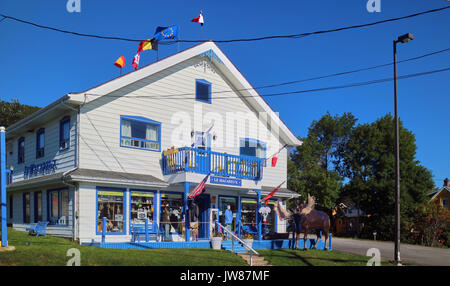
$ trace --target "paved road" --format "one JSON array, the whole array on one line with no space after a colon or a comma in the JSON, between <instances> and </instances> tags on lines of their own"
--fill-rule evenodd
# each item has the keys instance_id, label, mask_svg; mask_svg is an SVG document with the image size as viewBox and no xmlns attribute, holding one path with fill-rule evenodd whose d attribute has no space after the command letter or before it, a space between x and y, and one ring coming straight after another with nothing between
<instances>
[{"instance_id":1,"label":"paved road","mask_svg":"<svg viewBox=\"0 0 450 286\"><path fill-rule=\"evenodd\" d=\"M406 244L400 244L400 257L403 263L408 263L416 265L433 266L450 266L450 249L435 248ZM340 238L332 237L332 246L333 250L361 255L365 256L369 248L379 248L382 258L389 260L394 260L394 242L387 242L364 240L359 240Z\"/></svg>"}]
</instances>

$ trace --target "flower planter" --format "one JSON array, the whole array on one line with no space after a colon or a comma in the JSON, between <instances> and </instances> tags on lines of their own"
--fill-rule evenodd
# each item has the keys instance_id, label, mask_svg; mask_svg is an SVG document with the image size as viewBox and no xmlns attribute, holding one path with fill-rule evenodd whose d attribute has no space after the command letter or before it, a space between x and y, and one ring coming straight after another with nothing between
<instances>
[{"instance_id":1,"label":"flower planter","mask_svg":"<svg viewBox=\"0 0 450 286\"><path fill-rule=\"evenodd\" d=\"M212 237L211 240L211 245L213 249L215 249L220 250L221 248L222 237Z\"/></svg>"}]
</instances>

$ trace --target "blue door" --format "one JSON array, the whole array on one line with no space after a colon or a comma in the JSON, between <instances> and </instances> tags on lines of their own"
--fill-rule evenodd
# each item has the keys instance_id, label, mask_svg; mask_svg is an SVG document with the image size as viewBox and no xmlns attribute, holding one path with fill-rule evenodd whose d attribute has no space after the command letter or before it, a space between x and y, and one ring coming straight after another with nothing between
<instances>
[{"instance_id":1,"label":"blue door","mask_svg":"<svg viewBox=\"0 0 450 286\"><path fill-rule=\"evenodd\" d=\"M210 168L211 162L210 164L211 138L211 134L202 132L195 132L194 143L194 147L199 150L196 153L196 159L195 157L196 164L195 166L200 173L208 174L209 173L211 169Z\"/></svg>"},{"instance_id":2,"label":"blue door","mask_svg":"<svg viewBox=\"0 0 450 286\"><path fill-rule=\"evenodd\" d=\"M210 215L210 195L204 194L197 197L196 200L199 207L199 231L198 236L199 234L199 239L208 240L209 240L210 228L210 221L209 223Z\"/></svg>"}]
</instances>

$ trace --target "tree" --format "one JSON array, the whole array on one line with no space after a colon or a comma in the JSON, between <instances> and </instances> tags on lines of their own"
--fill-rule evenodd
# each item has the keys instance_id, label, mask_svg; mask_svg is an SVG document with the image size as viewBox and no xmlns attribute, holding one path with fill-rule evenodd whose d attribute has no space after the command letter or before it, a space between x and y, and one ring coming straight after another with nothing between
<instances>
[{"instance_id":1,"label":"tree","mask_svg":"<svg viewBox=\"0 0 450 286\"><path fill-rule=\"evenodd\" d=\"M318 121L313 121L308 131L307 137L300 139L304 142L301 146L297 147L291 155L292 162L288 164L289 187L300 194L303 199L306 199L308 193L316 198L317 207L323 209L329 213L339 197L339 193L344 179L342 175L343 167L343 157L344 149L348 140L350 140L351 131L354 127L356 120L354 116L349 113L345 113L341 116L331 116L328 112Z\"/></svg>"},{"instance_id":2,"label":"tree","mask_svg":"<svg viewBox=\"0 0 450 286\"><path fill-rule=\"evenodd\" d=\"M20 104L18 100L13 100L10 102L0 101L0 126L4 126L7 127L21 120L40 109L39 107L24 105Z\"/></svg>"},{"instance_id":3,"label":"tree","mask_svg":"<svg viewBox=\"0 0 450 286\"><path fill-rule=\"evenodd\" d=\"M393 239L394 233L395 187L394 118L389 114L372 123L359 125L352 131L351 140L347 141L343 158L343 169L349 181L343 190L341 197L347 197L356 198L363 210L370 215L362 234L366 237L371 237L371 233L376 230L378 238L389 240ZM400 156L401 198L401 221L406 222L412 217L415 207L426 200L426 194L434 187L431 172L422 166L415 158L417 148L415 144L415 137L413 133L404 128L400 121L399 126Z\"/></svg>"},{"instance_id":4,"label":"tree","mask_svg":"<svg viewBox=\"0 0 450 286\"><path fill-rule=\"evenodd\" d=\"M412 238L414 242L428 246L435 246L439 244L449 243L447 233L450 232L450 211L436 203L432 202L427 202L415 207L411 221L406 225L409 231L404 232Z\"/></svg>"}]
</instances>

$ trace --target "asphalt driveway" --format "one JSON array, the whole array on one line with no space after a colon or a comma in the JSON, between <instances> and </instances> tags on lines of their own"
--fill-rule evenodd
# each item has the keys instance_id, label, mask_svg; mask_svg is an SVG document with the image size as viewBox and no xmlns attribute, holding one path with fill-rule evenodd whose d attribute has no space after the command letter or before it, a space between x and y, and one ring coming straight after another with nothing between
<instances>
[{"instance_id":1,"label":"asphalt driveway","mask_svg":"<svg viewBox=\"0 0 450 286\"><path fill-rule=\"evenodd\" d=\"M450 266L450 249L437 248L420 246L407 244L400 244L400 257L403 263L408 263L416 265L431 266ZM371 248L378 248L383 259L394 260L394 242L388 242L365 240L360 240L332 237L332 246L333 250L338 251L362 255L366 256L367 250Z\"/></svg>"}]
</instances>

